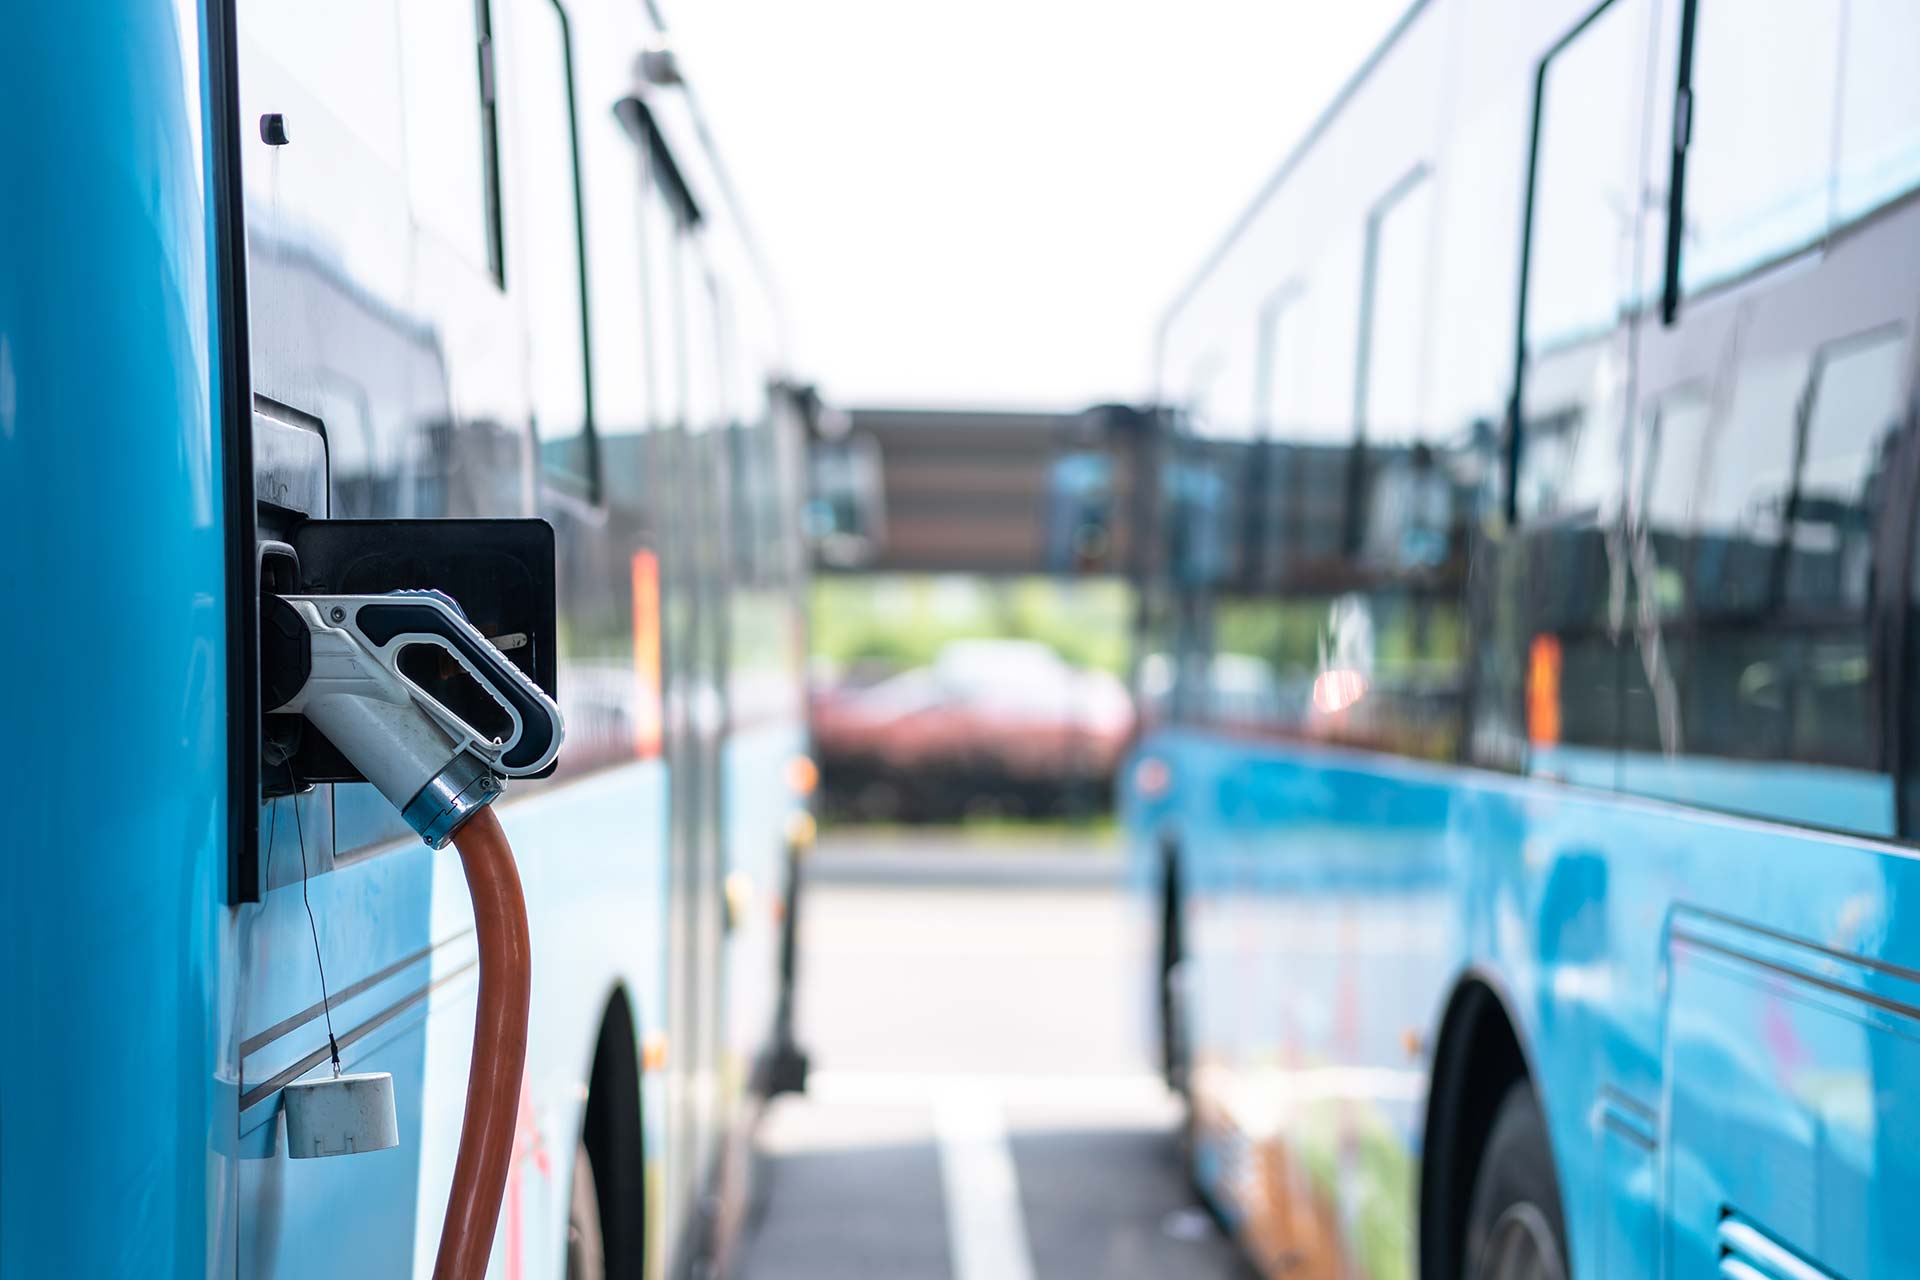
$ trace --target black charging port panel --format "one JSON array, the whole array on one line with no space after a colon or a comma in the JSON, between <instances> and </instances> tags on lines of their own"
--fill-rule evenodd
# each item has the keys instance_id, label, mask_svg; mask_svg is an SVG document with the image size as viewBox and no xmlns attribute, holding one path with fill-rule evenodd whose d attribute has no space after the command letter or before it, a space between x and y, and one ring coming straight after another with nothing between
<instances>
[{"instance_id":1,"label":"black charging port panel","mask_svg":"<svg viewBox=\"0 0 1920 1280\"><path fill-rule=\"evenodd\" d=\"M309 519L292 526L281 543L262 543L260 567L263 707L282 705L306 678L300 666L306 647L297 627L284 625L292 611L274 603L278 594L379 594L399 590L438 590L455 601L471 623L558 704L555 542L552 527L542 519L463 519L353 520ZM268 714L263 723L263 793L268 796L291 794L321 783L352 783L366 780L324 736L298 716ZM497 703L449 656L424 644L400 657L401 672L475 728L486 730L503 718Z\"/></svg>"}]
</instances>

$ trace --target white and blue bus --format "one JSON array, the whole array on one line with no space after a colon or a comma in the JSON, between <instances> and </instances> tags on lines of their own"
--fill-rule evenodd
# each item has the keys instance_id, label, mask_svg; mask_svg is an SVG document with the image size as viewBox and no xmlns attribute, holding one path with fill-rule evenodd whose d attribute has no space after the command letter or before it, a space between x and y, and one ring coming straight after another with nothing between
<instances>
[{"instance_id":1,"label":"white and blue bus","mask_svg":"<svg viewBox=\"0 0 1920 1280\"><path fill-rule=\"evenodd\" d=\"M501 801L530 906L534 982L529 1054L491 1274L505 1277L706 1275L725 1265L749 1192L748 1132L761 1098L803 1074L786 998L794 850L808 838L801 510L809 396L783 383L781 326L751 239L652 4L603 0L117 0L10 7L0 23L0 581L6 603L0 726L0 1275L15 1276L401 1276L431 1269L459 1133L477 986L473 918L453 850L429 850L367 784L330 783L261 699L261 595L307 581L288 550L319 527L378 529L389 561L432 557L450 520L545 520L558 624L547 654L569 730L556 774ZM341 1158L289 1160L280 1091L330 1072L330 1041L349 1072L391 1073L399 1145ZM489 632L509 655L529 637Z\"/></svg>"},{"instance_id":2,"label":"white and blue bus","mask_svg":"<svg viewBox=\"0 0 1920 1280\"><path fill-rule=\"evenodd\" d=\"M1920 1264L1920 929L1916 749L1920 747L1920 429L1914 421L1920 316L1920 8L1905 0L1427 0L1413 5L1172 304L1159 335L1158 536L1144 576L1139 691L1149 722L1122 781L1135 873L1153 928L1152 1000L1168 1072L1191 1100L1194 1176L1268 1276L1306 1278L1891 1277Z\"/></svg>"}]
</instances>

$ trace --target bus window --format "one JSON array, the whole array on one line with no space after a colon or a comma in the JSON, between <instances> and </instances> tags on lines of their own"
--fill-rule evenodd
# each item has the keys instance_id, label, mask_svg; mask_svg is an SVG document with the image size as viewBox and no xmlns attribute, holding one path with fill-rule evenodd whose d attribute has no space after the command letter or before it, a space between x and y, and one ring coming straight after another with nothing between
<instances>
[{"instance_id":1,"label":"bus window","mask_svg":"<svg viewBox=\"0 0 1920 1280\"><path fill-rule=\"evenodd\" d=\"M513 30L516 41L511 68L522 81L514 102L519 113L515 156L522 179L515 184L519 225L513 244L526 269L515 276L527 310L534 426L544 472L586 493L593 482L585 300L571 55L565 17L550 0L515 0Z\"/></svg>"},{"instance_id":2,"label":"bus window","mask_svg":"<svg viewBox=\"0 0 1920 1280\"><path fill-rule=\"evenodd\" d=\"M1834 0L1782 0L1759 7L1733 0L1698 0L1692 73L1693 100L1686 166L1682 285L1689 291L1726 279L1814 242L1827 227L1829 176L1834 134L1840 29Z\"/></svg>"},{"instance_id":3,"label":"bus window","mask_svg":"<svg viewBox=\"0 0 1920 1280\"><path fill-rule=\"evenodd\" d=\"M1046 565L1052 573L1099 573L1111 570L1115 496L1113 458L1105 450L1083 449L1065 453L1053 460L1049 466L1046 517Z\"/></svg>"},{"instance_id":4,"label":"bus window","mask_svg":"<svg viewBox=\"0 0 1920 1280\"><path fill-rule=\"evenodd\" d=\"M1892 330L1828 350L1820 362L1815 393L1808 416L1806 444L1792 502L1785 590L1789 609L1865 611L1868 602L1872 533L1885 481L1885 453L1897 411L1905 345L1901 331Z\"/></svg>"},{"instance_id":5,"label":"bus window","mask_svg":"<svg viewBox=\"0 0 1920 1280\"><path fill-rule=\"evenodd\" d=\"M1307 349L1304 311L1305 287L1296 280L1276 291L1262 308L1258 320L1258 357L1256 423L1262 435L1290 438L1298 425L1300 391L1307 373L1303 360Z\"/></svg>"},{"instance_id":6,"label":"bus window","mask_svg":"<svg viewBox=\"0 0 1920 1280\"><path fill-rule=\"evenodd\" d=\"M1685 665L1677 666L1680 720L1673 746L1681 755L1785 760L1790 756L1783 664L1793 663L1797 640L1789 636L1777 605L1776 577L1795 455L1795 438L1810 365L1805 355L1756 363L1739 371L1723 418L1709 427L1694 493L1692 529L1681 567L1687 615L1676 624L1685 634ZM1690 795L1712 804L1715 796L1695 790L1683 772L1677 779Z\"/></svg>"},{"instance_id":7,"label":"bus window","mask_svg":"<svg viewBox=\"0 0 1920 1280\"><path fill-rule=\"evenodd\" d=\"M666 190L664 170L656 151L648 150L647 177L641 217L647 349L650 373L650 400L655 427L668 428L683 424L686 389L680 297L682 286L682 251L680 219Z\"/></svg>"},{"instance_id":8,"label":"bus window","mask_svg":"<svg viewBox=\"0 0 1920 1280\"><path fill-rule=\"evenodd\" d=\"M1389 193L1369 219L1366 255L1367 291L1355 420L1369 443L1394 443L1424 438L1422 427L1425 339L1428 329L1427 295L1431 218L1431 185L1423 168L1408 176Z\"/></svg>"},{"instance_id":9,"label":"bus window","mask_svg":"<svg viewBox=\"0 0 1920 1280\"><path fill-rule=\"evenodd\" d=\"M1444 562L1453 548L1454 484L1448 470L1429 443L1431 428L1422 422L1429 251L1431 231L1431 184L1423 168L1405 177L1376 206L1367 223L1363 317L1353 419L1366 446L1362 475L1366 488L1360 512L1350 513L1349 540L1369 563L1397 572L1431 570Z\"/></svg>"},{"instance_id":10,"label":"bus window","mask_svg":"<svg viewBox=\"0 0 1920 1280\"><path fill-rule=\"evenodd\" d=\"M1692 606L1703 619L1743 616L1770 608L1776 588L1773 576L1784 525L1795 458L1796 436L1811 362L1803 355L1751 364L1739 372L1723 418L1713 425L1703 448L1693 515L1692 547L1684 570Z\"/></svg>"},{"instance_id":11,"label":"bus window","mask_svg":"<svg viewBox=\"0 0 1920 1280\"><path fill-rule=\"evenodd\" d=\"M1324 298L1297 281L1275 294L1263 317L1266 395L1262 410L1268 443L1262 465L1249 469L1248 480L1265 491L1248 494L1249 512L1257 512L1258 549L1249 548L1264 582L1290 582L1345 551L1348 466L1352 458L1352 424L1341 415L1315 411L1315 382L1325 380L1325 371L1317 367L1327 310Z\"/></svg>"},{"instance_id":12,"label":"bus window","mask_svg":"<svg viewBox=\"0 0 1920 1280\"><path fill-rule=\"evenodd\" d=\"M1711 807L1876 834L1893 831L1892 796L1881 766L1869 641L1871 553L1898 411L1905 341L1896 330L1831 343L1812 356L1769 361L1740 372L1722 420L1697 433L1684 427L1707 414L1660 414L1657 466L1667 475L1669 443L1683 450L1675 460L1699 479L1662 486L1656 476L1648 514L1671 562L1684 564L1678 591L1670 569L1647 574L1655 598L1643 603L1642 619L1657 608L1667 622L1640 630L1640 661L1630 684L1627 779L1629 788ZM1669 522L1682 519L1692 524L1683 547ZM1661 762L1633 755L1656 750Z\"/></svg>"},{"instance_id":13,"label":"bus window","mask_svg":"<svg viewBox=\"0 0 1920 1280\"><path fill-rule=\"evenodd\" d=\"M1510 549L1491 556L1511 586L1493 597L1480 650L1473 710L1475 753L1491 763L1522 763L1529 772L1597 786L1612 786L1620 731L1620 649L1617 626L1624 572L1617 553L1624 498L1625 359L1620 322L1632 288L1647 20L1642 0L1612 0L1546 55L1537 81L1521 327L1519 451L1511 496L1518 527ZM1514 759L1515 729L1526 745L1524 756Z\"/></svg>"},{"instance_id":14,"label":"bus window","mask_svg":"<svg viewBox=\"0 0 1920 1280\"><path fill-rule=\"evenodd\" d=\"M1307 335L1304 374L1293 400L1294 408L1285 418L1290 435L1306 440L1349 443L1354 439L1353 411L1362 324L1361 310L1365 272L1365 244L1360 226L1339 234L1315 256L1300 324Z\"/></svg>"},{"instance_id":15,"label":"bus window","mask_svg":"<svg viewBox=\"0 0 1920 1280\"><path fill-rule=\"evenodd\" d=\"M479 7L486 0L410 0L398 7L403 55L401 70L405 99L408 194L416 218L470 261L498 273L499 256L491 212L498 195L489 163L491 121L481 76Z\"/></svg>"},{"instance_id":16,"label":"bus window","mask_svg":"<svg viewBox=\"0 0 1920 1280\"><path fill-rule=\"evenodd\" d=\"M1541 81L1524 323L1529 352L1535 352L1612 329L1628 282L1636 210L1635 184L1644 12L1638 0L1614 0L1547 61Z\"/></svg>"},{"instance_id":17,"label":"bus window","mask_svg":"<svg viewBox=\"0 0 1920 1280\"><path fill-rule=\"evenodd\" d=\"M1794 661L1787 669L1789 755L1796 760L1865 771L1878 766L1874 727L1879 701L1871 684L1868 639L1872 544L1886 492L1906 348L1903 333L1892 331L1828 348L1820 359L1790 508L1783 612L1790 625L1805 635L1789 652Z\"/></svg>"},{"instance_id":18,"label":"bus window","mask_svg":"<svg viewBox=\"0 0 1920 1280\"><path fill-rule=\"evenodd\" d=\"M1689 384L1659 399L1648 418L1645 432L1635 458L1637 518L1635 570L1643 596L1642 617L1672 617L1684 612L1686 604L1684 566L1686 534L1693 525L1708 445L1711 405L1703 388Z\"/></svg>"},{"instance_id":19,"label":"bus window","mask_svg":"<svg viewBox=\"0 0 1920 1280\"><path fill-rule=\"evenodd\" d=\"M645 300L641 284L643 247L640 226L644 179L638 147L614 110L584 110L579 117L581 160L580 180L587 257L599 279L608 283L589 291L593 433L600 460L601 481L609 497L620 497L630 509L639 507L644 477L636 472L639 447L630 440L617 449L612 441L643 432L648 424L648 371L645 358ZM608 82L589 78L578 89L582 103L596 100L595 88ZM616 454L627 473L614 475Z\"/></svg>"},{"instance_id":20,"label":"bus window","mask_svg":"<svg viewBox=\"0 0 1920 1280\"><path fill-rule=\"evenodd\" d=\"M1683 569L1712 411L1705 387L1690 383L1663 394L1648 410L1633 456L1628 547L1632 599L1625 601L1623 623L1632 625L1635 647L1621 665L1621 743L1628 751L1649 754L1676 749L1680 724L1676 669L1684 664L1685 634L1669 625L1683 614L1686 603Z\"/></svg>"},{"instance_id":21,"label":"bus window","mask_svg":"<svg viewBox=\"0 0 1920 1280\"><path fill-rule=\"evenodd\" d=\"M1229 478L1221 460L1228 449L1246 450L1240 442L1214 451L1203 441L1191 443L1185 457L1178 457L1164 470L1162 500L1168 533L1167 554L1169 574L1180 589L1204 590L1223 580L1231 572L1229 532L1235 525Z\"/></svg>"},{"instance_id":22,"label":"bus window","mask_svg":"<svg viewBox=\"0 0 1920 1280\"><path fill-rule=\"evenodd\" d=\"M1193 362L1186 376L1184 398L1180 404L1195 434L1209 434L1215 428L1219 386L1227 365L1227 357L1223 349L1215 348L1207 351Z\"/></svg>"},{"instance_id":23,"label":"bus window","mask_svg":"<svg viewBox=\"0 0 1920 1280\"><path fill-rule=\"evenodd\" d=\"M884 480L878 440L869 433L860 432L821 438L811 443L806 452L808 494L802 515L805 538L821 563L836 568L855 567L868 561L877 553L884 534Z\"/></svg>"},{"instance_id":24,"label":"bus window","mask_svg":"<svg viewBox=\"0 0 1920 1280\"><path fill-rule=\"evenodd\" d=\"M1846 10L1834 217L1844 223L1920 185L1920 76L1913 75L1913 51L1920 48L1920 7L1908 0L1849 0Z\"/></svg>"}]
</instances>

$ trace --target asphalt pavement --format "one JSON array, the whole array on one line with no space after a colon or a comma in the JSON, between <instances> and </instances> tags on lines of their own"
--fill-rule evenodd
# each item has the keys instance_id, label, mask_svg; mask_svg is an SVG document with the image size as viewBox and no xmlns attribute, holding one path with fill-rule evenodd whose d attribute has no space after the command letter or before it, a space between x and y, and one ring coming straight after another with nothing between
<instances>
[{"instance_id":1,"label":"asphalt pavement","mask_svg":"<svg viewBox=\"0 0 1920 1280\"><path fill-rule=\"evenodd\" d=\"M808 1094L775 1101L761 1132L759 1207L742 1266L745 1280L1037 1280L1249 1277L1250 1273L1193 1199L1178 1154L1179 1108L1148 1063L1134 909L1121 890L1119 856L1100 840L967 840L913 833L828 837L810 859L802 922L800 1027L815 1066Z\"/></svg>"}]
</instances>

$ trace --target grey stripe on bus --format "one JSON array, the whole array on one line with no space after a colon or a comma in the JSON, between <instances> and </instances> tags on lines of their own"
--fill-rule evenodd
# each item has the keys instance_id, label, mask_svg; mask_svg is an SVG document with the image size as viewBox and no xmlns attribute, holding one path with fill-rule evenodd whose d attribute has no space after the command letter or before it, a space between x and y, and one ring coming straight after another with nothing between
<instances>
[{"instance_id":1,"label":"grey stripe on bus","mask_svg":"<svg viewBox=\"0 0 1920 1280\"><path fill-rule=\"evenodd\" d=\"M1920 1020L1920 1007L1830 980L1790 965L1778 962L1724 943L1676 928L1672 933L1673 940L1697 950L1736 960L1759 969L1893 1013L1909 1019Z\"/></svg>"},{"instance_id":2,"label":"grey stripe on bus","mask_svg":"<svg viewBox=\"0 0 1920 1280\"><path fill-rule=\"evenodd\" d=\"M345 1049L392 1020L411 1007L422 1002L434 991L479 966L477 958L463 963L426 986L417 990L337 1037L339 1046ZM331 1049L324 1045L254 1088L243 1092L240 1101L240 1109L243 1113L329 1058Z\"/></svg>"},{"instance_id":3,"label":"grey stripe on bus","mask_svg":"<svg viewBox=\"0 0 1920 1280\"><path fill-rule=\"evenodd\" d=\"M331 999L325 1002L328 1008L340 1005L430 955L434 951L471 935L474 930L470 927L413 953L332 994ZM316 1002L307 1008L244 1040L240 1047L241 1058L246 1057L300 1026L321 1016L323 1009L322 1002Z\"/></svg>"}]
</instances>

